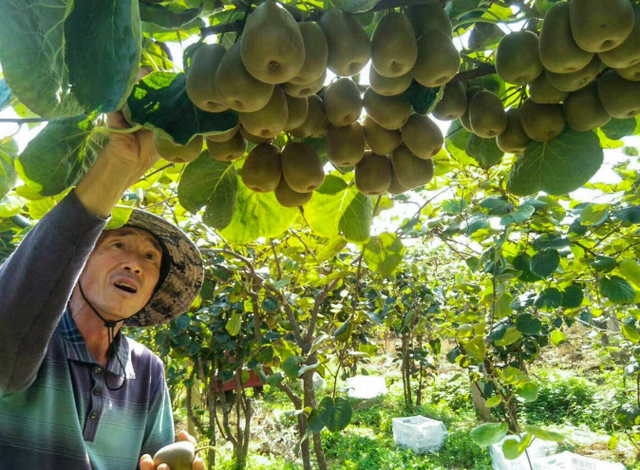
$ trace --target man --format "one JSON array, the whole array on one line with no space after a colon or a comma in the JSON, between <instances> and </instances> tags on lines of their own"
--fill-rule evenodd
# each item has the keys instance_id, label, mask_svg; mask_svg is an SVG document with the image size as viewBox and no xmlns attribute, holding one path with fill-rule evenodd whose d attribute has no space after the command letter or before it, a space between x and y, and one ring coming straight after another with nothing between
<instances>
[{"instance_id":1,"label":"man","mask_svg":"<svg viewBox=\"0 0 640 470\"><path fill-rule=\"evenodd\" d=\"M136 210L123 228L102 233L109 215L125 191L138 180L158 159L151 131L142 130L128 134L113 133L94 165L78 186L37 224L0 269L0 470L135 470L168 470L166 465L155 467L151 455L174 440L173 422L162 362L149 349L119 333L121 326L154 326L185 312L199 291L203 277L202 261L198 250L183 232L159 217ZM109 114L109 126L119 128L128 127L121 113ZM204 470L204 463L199 458L193 465L193 470ZM178 439L193 439L184 431Z\"/></svg>"}]
</instances>

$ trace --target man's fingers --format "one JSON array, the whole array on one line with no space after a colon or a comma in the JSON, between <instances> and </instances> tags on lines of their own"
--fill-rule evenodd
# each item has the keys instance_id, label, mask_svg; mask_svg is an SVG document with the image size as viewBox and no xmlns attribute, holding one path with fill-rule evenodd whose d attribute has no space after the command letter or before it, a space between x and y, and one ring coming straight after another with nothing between
<instances>
[{"instance_id":1,"label":"man's fingers","mask_svg":"<svg viewBox=\"0 0 640 470\"><path fill-rule=\"evenodd\" d=\"M171 470L169 466L165 464L161 464L155 469L158 470Z\"/></svg>"},{"instance_id":2,"label":"man's fingers","mask_svg":"<svg viewBox=\"0 0 640 470\"><path fill-rule=\"evenodd\" d=\"M189 441L195 445L197 445L196 439L192 436L187 432L187 431L183 430L179 433L177 440L180 441Z\"/></svg>"},{"instance_id":3,"label":"man's fingers","mask_svg":"<svg viewBox=\"0 0 640 470\"><path fill-rule=\"evenodd\" d=\"M140 470L155 470L155 468L152 457L148 454L146 454L141 457L139 464Z\"/></svg>"},{"instance_id":4,"label":"man's fingers","mask_svg":"<svg viewBox=\"0 0 640 470\"><path fill-rule=\"evenodd\" d=\"M203 460L199 457L195 459L192 465L192 470L206 470L205 464Z\"/></svg>"}]
</instances>

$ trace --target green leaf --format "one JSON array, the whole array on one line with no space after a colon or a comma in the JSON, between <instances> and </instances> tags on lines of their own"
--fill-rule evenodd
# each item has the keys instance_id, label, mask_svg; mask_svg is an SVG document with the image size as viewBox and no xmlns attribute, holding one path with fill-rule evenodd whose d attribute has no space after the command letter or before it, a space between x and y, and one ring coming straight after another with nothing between
<instances>
[{"instance_id":1,"label":"green leaf","mask_svg":"<svg viewBox=\"0 0 640 470\"><path fill-rule=\"evenodd\" d=\"M216 229L223 229L231 223L235 210L238 187L238 178L234 163L220 162L212 158L207 152L203 152L200 157L186 166L178 187L178 196L180 204L193 214L197 213L202 207L206 205L203 220L206 224Z\"/></svg>"},{"instance_id":2,"label":"green leaf","mask_svg":"<svg viewBox=\"0 0 640 470\"><path fill-rule=\"evenodd\" d=\"M518 341L522 337L522 333L513 327L509 327L506 331L504 335L501 339L495 341L496 346L508 346Z\"/></svg>"},{"instance_id":3,"label":"green leaf","mask_svg":"<svg viewBox=\"0 0 640 470\"><path fill-rule=\"evenodd\" d=\"M5 78L0 78L0 111L4 110L8 106L9 106L13 98L12 93Z\"/></svg>"},{"instance_id":4,"label":"green leaf","mask_svg":"<svg viewBox=\"0 0 640 470\"><path fill-rule=\"evenodd\" d=\"M36 2L29 0L0 0L0 61L4 75L14 95L28 108L39 115L47 118L76 116L83 111L72 92L65 61L66 47L64 35L64 24L73 7L73 2L64 0L43 0Z\"/></svg>"},{"instance_id":5,"label":"green leaf","mask_svg":"<svg viewBox=\"0 0 640 470\"><path fill-rule=\"evenodd\" d=\"M515 224L523 222L531 217L535 212L535 207L528 205L522 205L513 212L502 217L499 223L504 226Z\"/></svg>"},{"instance_id":6,"label":"green leaf","mask_svg":"<svg viewBox=\"0 0 640 470\"><path fill-rule=\"evenodd\" d=\"M560 307L562 300L562 295L557 288L548 288L540 292L534 301L534 305L538 308L545 308L551 310Z\"/></svg>"},{"instance_id":7,"label":"green leaf","mask_svg":"<svg viewBox=\"0 0 640 470\"><path fill-rule=\"evenodd\" d=\"M350 329L351 323L351 318L349 318L344 322L343 322L341 326L335 331L333 335L335 339L342 342L346 342L348 338L348 334Z\"/></svg>"},{"instance_id":8,"label":"green leaf","mask_svg":"<svg viewBox=\"0 0 640 470\"><path fill-rule=\"evenodd\" d=\"M13 139L10 139L4 143L0 143L0 200L15 186L17 179L17 173L14 166L14 161L17 151L17 145Z\"/></svg>"},{"instance_id":9,"label":"green leaf","mask_svg":"<svg viewBox=\"0 0 640 470\"><path fill-rule=\"evenodd\" d=\"M370 236L370 231L373 215L373 207L371 197L359 192L347 207L339 222L339 228L342 235L349 241L358 243L367 241Z\"/></svg>"},{"instance_id":10,"label":"green leaf","mask_svg":"<svg viewBox=\"0 0 640 470\"><path fill-rule=\"evenodd\" d=\"M636 287L640 287L640 266L636 261L630 260L623 260L619 265L619 270L623 277L627 280L634 284Z\"/></svg>"},{"instance_id":11,"label":"green leaf","mask_svg":"<svg viewBox=\"0 0 640 470\"><path fill-rule=\"evenodd\" d=\"M104 133L92 136L93 122L80 117L51 120L47 125L37 136L30 141L27 147L16 161L16 168L20 177L29 187L43 196L55 195L76 184L86 173L96 160L97 155L107 139Z\"/></svg>"},{"instance_id":12,"label":"green leaf","mask_svg":"<svg viewBox=\"0 0 640 470\"><path fill-rule=\"evenodd\" d=\"M531 260L531 272L536 275L545 278L555 272L559 265L560 261L560 256L558 251L554 249L548 249L540 252L533 256Z\"/></svg>"},{"instance_id":13,"label":"green leaf","mask_svg":"<svg viewBox=\"0 0 640 470\"><path fill-rule=\"evenodd\" d=\"M237 336L240 331L242 323L242 315L235 311L227 322L225 326L226 331L232 336Z\"/></svg>"},{"instance_id":14,"label":"green leaf","mask_svg":"<svg viewBox=\"0 0 640 470\"><path fill-rule=\"evenodd\" d=\"M538 397L538 385L533 382L527 382L529 383L520 384L516 389L516 394L519 396L527 403L536 401Z\"/></svg>"},{"instance_id":15,"label":"green leaf","mask_svg":"<svg viewBox=\"0 0 640 470\"><path fill-rule=\"evenodd\" d=\"M508 427L507 423L486 423L474 428L470 433L473 442L482 447L486 447L499 442L507 435Z\"/></svg>"},{"instance_id":16,"label":"green leaf","mask_svg":"<svg viewBox=\"0 0 640 470\"><path fill-rule=\"evenodd\" d=\"M633 205L617 211L613 212L613 216L620 220L632 223L632 224L636 224L640 223L640 206L636 205Z\"/></svg>"},{"instance_id":17,"label":"green leaf","mask_svg":"<svg viewBox=\"0 0 640 470\"><path fill-rule=\"evenodd\" d=\"M378 4L382 0L351 0L345 3L343 10L352 13L360 13L365 12L370 10Z\"/></svg>"},{"instance_id":18,"label":"green leaf","mask_svg":"<svg viewBox=\"0 0 640 470\"><path fill-rule=\"evenodd\" d=\"M604 222L609 216L609 206L606 204L587 204L581 211L579 219L582 225L588 226L593 225L598 225Z\"/></svg>"},{"instance_id":19,"label":"green leaf","mask_svg":"<svg viewBox=\"0 0 640 470\"><path fill-rule=\"evenodd\" d=\"M555 432L545 430L537 425L533 425L525 424L524 427L525 430L536 438L549 441L561 442L565 439L563 435Z\"/></svg>"},{"instance_id":20,"label":"green leaf","mask_svg":"<svg viewBox=\"0 0 640 470\"><path fill-rule=\"evenodd\" d=\"M137 0L102 1L86 0L73 0L73 9L65 22L66 56L65 61L68 68L73 94L88 113L95 111L110 112L121 108L132 89L138 75L142 37L140 29L139 4Z\"/></svg>"},{"instance_id":21,"label":"green leaf","mask_svg":"<svg viewBox=\"0 0 640 470\"><path fill-rule=\"evenodd\" d=\"M266 383L271 386L275 386L280 383L284 380L284 376L279 372L277 372L270 376L269 377Z\"/></svg>"},{"instance_id":22,"label":"green leaf","mask_svg":"<svg viewBox=\"0 0 640 470\"><path fill-rule=\"evenodd\" d=\"M372 237L364 247L363 255L368 267L375 272L387 276L391 276L395 271L402 261L405 248L401 240L396 234L385 232L377 236Z\"/></svg>"},{"instance_id":23,"label":"green leaf","mask_svg":"<svg viewBox=\"0 0 640 470\"><path fill-rule=\"evenodd\" d=\"M598 138L594 132L581 133L573 130L568 125L564 132L557 137L545 143L535 142L530 143L522 157L515 162L508 179L507 188L513 194L523 196L542 191L555 195L562 195L575 190L584 185L598 170L602 164L604 155Z\"/></svg>"},{"instance_id":24,"label":"green leaf","mask_svg":"<svg viewBox=\"0 0 640 470\"><path fill-rule=\"evenodd\" d=\"M308 428L311 432L316 433L321 432L325 425L317 410L313 410L309 415L308 420Z\"/></svg>"},{"instance_id":25,"label":"green leaf","mask_svg":"<svg viewBox=\"0 0 640 470\"><path fill-rule=\"evenodd\" d=\"M529 255L525 253L515 256L512 262L514 268L522 272L518 278L524 282L535 282L543 278L536 275L531 272L530 265L531 259Z\"/></svg>"},{"instance_id":26,"label":"green leaf","mask_svg":"<svg viewBox=\"0 0 640 470\"><path fill-rule=\"evenodd\" d=\"M582 289L577 286L573 285L567 287L562 293L561 306L565 308L576 308L580 306L583 302L584 296Z\"/></svg>"},{"instance_id":27,"label":"green leaf","mask_svg":"<svg viewBox=\"0 0 640 470\"><path fill-rule=\"evenodd\" d=\"M452 122L448 129L447 133L448 137L445 140L445 148L452 158L458 162L465 165L475 165L478 163L466 153L466 146L468 141L472 134L463 127L459 120L457 120Z\"/></svg>"},{"instance_id":28,"label":"green leaf","mask_svg":"<svg viewBox=\"0 0 640 470\"><path fill-rule=\"evenodd\" d=\"M540 320L536 318L532 315L527 313L520 315L516 318L515 324L517 329L522 333L528 335L536 335L540 333L541 329L541 324Z\"/></svg>"},{"instance_id":29,"label":"green leaf","mask_svg":"<svg viewBox=\"0 0 640 470\"><path fill-rule=\"evenodd\" d=\"M467 342L464 344L465 350L468 356L472 358L479 363L482 363L486 357L486 345L483 337L478 336Z\"/></svg>"},{"instance_id":30,"label":"green leaf","mask_svg":"<svg viewBox=\"0 0 640 470\"><path fill-rule=\"evenodd\" d=\"M338 255L347 244L347 241L341 236L337 236L330 238L327 242L323 244L320 250L316 255L318 263L322 263Z\"/></svg>"},{"instance_id":31,"label":"green leaf","mask_svg":"<svg viewBox=\"0 0 640 470\"><path fill-rule=\"evenodd\" d=\"M134 86L133 92L127 102L131 111L132 121L158 131L164 137L184 146L196 135L210 135L224 132L236 126L238 122L238 113L231 111L227 111L220 113L207 113L194 106L188 97L186 91L186 77L184 73L154 72L145 77Z\"/></svg>"},{"instance_id":32,"label":"green leaf","mask_svg":"<svg viewBox=\"0 0 640 470\"><path fill-rule=\"evenodd\" d=\"M282 368L286 376L293 379L297 378L299 375L300 366L304 361L302 357L298 356L289 356L282 365Z\"/></svg>"},{"instance_id":33,"label":"green leaf","mask_svg":"<svg viewBox=\"0 0 640 470\"><path fill-rule=\"evenodd\" d=\"M502 450L504 457L508 460L513 460L517 458L521 455L520 448L520 444L518 438L514 437L510 437L505 440L502 445Z\"/></svg>"},{"instance_id":34,"label":"green leaf","mask_svg":"<svg viewBox=\"0 0 640 470\"><path fill-rule=\"evenodd\" d=\"M626 136L633 135L637 123L635 118L622 119L612 118L606 125L601 127L600 130L610 139L615 140L619 140Z\"/></svg>"},{"instance_id":35,"label":"green leaf","mask_svg":"<svg viewBox=\"0 0 640 470\"><path fill-rule=\"evenodd\" d=\"M640 332L634 328L630 326L623 324L622 323L621 328L622 332L625 337L626 338L630 341L634 343L639 343L640 341Z\"/></svg>"},{"instance_id":36,"label":"green leaf","mask_svg":"<svg viewBox=\"0 0 640 470\"><path fill-rule=\"evenodd\" d=\"M133 211L133 206L128 206L118 205L112 210L110 219L105 228L107 230L119 228L125 225L128 221ZM35 201L31 203L30 212L34 205L41 201Z\"/></svg>"},{"instance_id":37,"label":"green leaf","mask_svg":"<svg viewBox=\"0 0 640 470\"><path fill-rule=\"evenodd\" d=\"M335 401L331 396L323 398L318 407L318 413L320 418L325 424L328 430L332 432L340 431L347 427L351 420L353 412L352 406L346 398L340 397L335 398Z\"/></svg>"},{"instance_id":38,"label":"green leaf","mask_svg":"<svg viewBox=\"0 0 640 470\"><path fill-rule=\"evenodd\" d=\"M415 111L420 114L427 114L433 109L439 100L443 92L444 87L432 88L425 87L421 85L415 80L413 80L409 88L401 95L408 99Z\"/></svg>"},{"instance_id":39,"label":"green leaf","mask_svg":"<svg viewBox=\"0 0 640 470\"><path fill-rule=\"evenodd\" d=\"M624 304L633 302L635 298L635 291L631 285L623 278L614 275L609 277L606 276L599 279L599 288L603 296L607 297L610 300L615 303Z\"/></svg>"},{"instance_id":40,"label":"green leaf","mask_svg":"<svg viewBox=\"0 0 640 470\"><path fill-rule=\"evenodd\" d=\"M504 153L497 145L495 138L488 139L482 138L472 133L466 144L466 150L467 154L476 160L481 168L487 169L498 164L504 155Z\"/></svg>"},{"instance_id":41,"label":"green leaf","mask_svg":"<svg viewBox=\"0 0 640 470\"><path fill-rule=\"evenodd\" d=\"M502 399L500 395L495 395L487 400L485 404L486 408L492 408L497 406L501 404L502 403Z\"/></svg>"},{"instance_id":42,"label":"green leaf","mask_svg":"<svg viewBox=\"0 0 640 470\"><path fill-rule=\"evenodd\" d=\"M597 256L595 260L591 260L587 263L597 271L600 272L607 272L611 271L615 267L617 263L615 258L607 256Z\"/></svg>"},{"instance_id":43,"label":"green leaf","mask_svg":"<svg viewBox=\"0 0 640 470\"><path fill-rule=\"evenodd\" d=\"M152 23L166 29L179 29L197 19L202 12L204 4L197 8L187 8L184 6L172 4L165 5L149 4L140 0L139 6L140 10L140 20L145 22Z\"/></svg>"}]
</instances>

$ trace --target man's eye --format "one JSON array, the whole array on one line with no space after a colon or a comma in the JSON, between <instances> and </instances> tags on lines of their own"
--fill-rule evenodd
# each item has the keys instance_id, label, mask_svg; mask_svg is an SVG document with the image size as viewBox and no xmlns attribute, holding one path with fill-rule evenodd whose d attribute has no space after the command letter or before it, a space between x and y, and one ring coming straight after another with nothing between
<instances>
[{"instance_id":1,"label":"man's eye","mask_svg":"<svg viewBox=\"0 0 640 470\"><path fill-rule=\"evenodd\" d=\"M116 248L122 248L124 246L122 242L114 242L113 245Z\"/></svg>"},{"instance_id":2,"label":"man's eye","mask_svg":"<svg viewBox=\"0 0 640 470\"><path fill-rule=\"evenodd\" d=\"M156 255L153 253L148 253L145 255L146 259L154 261L157 259Z\"/></svg>"}]
</instances>

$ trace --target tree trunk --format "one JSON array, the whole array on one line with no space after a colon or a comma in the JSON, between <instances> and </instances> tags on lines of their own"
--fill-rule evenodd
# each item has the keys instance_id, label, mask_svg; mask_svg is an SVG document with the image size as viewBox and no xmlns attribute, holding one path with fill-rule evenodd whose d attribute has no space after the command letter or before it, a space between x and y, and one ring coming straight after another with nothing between
<instances>
[{"instance_id":1,"label":"tree trunk","mask_svg":"<svg viewBox=\"0 0 640 470\"><path fill-rule=\"evenodd\" d=\"M479 382L471 382L471 393L474 405L477 412L480 418L485 422L490 422L492 419L491 414L491 410L486 407L486 399L483 395L479 386Z\"/></svg>"},{"instance_id":2,"label":"tree trunk","mask_svg":"<svg viewBox=\"0 0 640 470\"><path fill-rule=\"evenodd\" d=\"M303 378L304 402L305 407L317 408L317 402L313 382L314 371L311 370L304 373ZM322 441L320 433L313 433L314 450L319 470L327 470L327 464L322 445ZM307 358L307 364L312 364L316 362L317 358L316 354L313 354Z\"/></svg>"}]
</instances>

